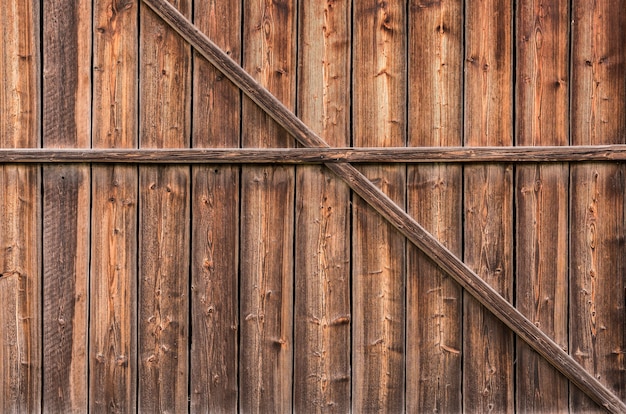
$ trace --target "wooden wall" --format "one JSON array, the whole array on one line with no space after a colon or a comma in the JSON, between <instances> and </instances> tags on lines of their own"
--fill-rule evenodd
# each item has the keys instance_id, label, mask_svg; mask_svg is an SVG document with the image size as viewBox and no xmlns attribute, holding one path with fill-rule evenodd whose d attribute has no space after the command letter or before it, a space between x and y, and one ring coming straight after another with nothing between
<instances>
[{"instance_id":1,"label":"wooden wall","mask_svg":"<svg viewBox=\"0 0 626 414\"><path fill-rule=\"evenodd\" d=\"M2 164L0 170L0 411L5 412L418 412L589 412L601 409L513 334L327 169L319 165L207 165ZM626 7L618 0L423 1L377 0L173 0L178 10L334 147L523 146L626 144ZM375 164L359 167L362 172L621 399L626 399L626 173L623 162L517 163L471 164ZM293 139L139 0L13 0L6 0L0 10L0 144L2 148L181 148L296 147Z\"/></svg>"}]
</instances>

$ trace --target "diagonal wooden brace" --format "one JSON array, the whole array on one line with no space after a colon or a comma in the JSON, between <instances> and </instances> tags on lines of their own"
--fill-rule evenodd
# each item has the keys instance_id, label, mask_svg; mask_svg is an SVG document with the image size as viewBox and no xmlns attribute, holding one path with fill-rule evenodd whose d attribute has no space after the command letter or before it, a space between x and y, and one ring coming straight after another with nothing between
<instances>
[{"instance_id":1,"label":"diagonal wooden brace","mask_svg":"<svg viewBox=\"0 0 626 414\"><path fill-rule=\"evenodd\" d=\"M458 258L431 235L409 215L354 167L346 163L326 163L327 167L343 180L360 196L401 232L409 240L426 254L443 270L453 278L469 293L558 370L573 382L592 399L611 412L626 413L626 404L590 374L552 340ZM306 147L321 148L329 147L323 139L316 134L267 90L201 32L174 7L165 0L142 0L151 8L168 24L270 116Z\"/></svg>"}]
</instances>

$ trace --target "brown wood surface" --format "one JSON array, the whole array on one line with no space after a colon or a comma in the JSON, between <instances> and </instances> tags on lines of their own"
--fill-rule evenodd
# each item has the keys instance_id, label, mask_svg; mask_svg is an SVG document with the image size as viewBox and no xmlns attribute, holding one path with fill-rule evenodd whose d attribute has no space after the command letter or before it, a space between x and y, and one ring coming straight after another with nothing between
<instances>
[{"instance_id":1,"label":"brown wood surface","mask_svg":"<svg viewBox=\"0 0 626 414\"><path fill-rule=\"evenodd\" d=\"M136 410L137 370L137 322L136 318L137 298L137 222L138 172L135 166L92 166L92 218L90 291L89 400L90 412L130 412ZM138 32L137 21L138 5L137 1L96 0L94 4L93 121L92 144L94 148L137 148L138 87L137 78L138 54Z\"/></svg>"},{"instance_id":2,"label":"brown wood surface","mask_svg":"<svg viewBox=\"0 0 626 414\"><path fill-rule=\"evenodd\" d=\"M190 171L188 166L152 166L139 168L139 251L138 370L138 410L148 412L173 412L182 413L188 411L188 396L189 366L188 361L190 264L189 259L190 233ZM158 148L184 148L189 146L190 127L191 75L191 47L146 6L140 8L140 94L139 147ZM173 3L185 16L191 15L191 2L184 0Z\"/></svg>"},{"instance_id":3,"label":"brown wood surface","mask_svg":"<svg viewBox=\"0 0 626 414\"><path fill-rule=\"evenodd\" d=\"M568 348L567 328L568 322L568 205L569 169L567 164L520 165L516 171L516 307L564 349ZM516 18L516 145L568 145L569 131L569 72L569 1L555 1L548 7L539 1L527 0L517 3ZM525 343L517 340L516 359L516 411L521 412L568 412L568 381Z\"/></svg>"},{"instance_id":4,"label":"brown wood surface","mask_svg":"<svg viewBox=\"0 0 626 414\"><path fill-rule=\"evenodd\" d=\"M295 176L293 167L284 166L242 167L242 203L240 255L241 261L240 315L241 321L239 386L240 390L240 409L247 412L288 412L292 410L293 364L293 272L294 198ZM296 2L292 0L268 1L244 2L243 66L263 85L288 107L293 109L295 104L296 56ZM284 130L249 99L245 97L243 105L242 145L246 147L292 147L294 141Z\"/></svg>"},{"instance_id":5,"label":"brown wood surface","mask_svg":"<svg viewBox=\"0 0 626 414\"><path fill-rule=\"evenodd\" d=\"M461 412L462 310L462 289L415 246L409 245L407 249L407 277L406 412ZM455 0L426 4L420 1L411 1L409 11L409 126L409 146L462 146L462 76L463 2ZM424 166L407 166L407 211L435 237L459 257L462 250L462 210L458 208L462 203L462 166L436 164Z\"/></svg>"},{"instance_id":6,"label":"brown wood surface","mask_svg":"<svg viewBox=\"0 0 626 414\"><path fill-rule=\"evenodd\" d=\"M32 166L13 166L3 165L0 174L0 244L3 248L0 258L0 319L2 334L0 341L0 412L41 412L41 306L41 267L39 249L41 237L39 220L40 214L40 177L39 168ZM0 75L3 83L0 89L0 148L39 147L40 109L39 75L40 57L38 48L40 7L38 1L7 1L0 10L0 45Z\"/></svg>"},{"instance_id":7,"label":"brown wood surface","mask_svg":"<svg viewBox=\"0 0 626 414\"><path fill-rule=\"evenodd\" d=\"M236 412L238 401L238 314L239 172L239 166L219 165L192 166L192 237L191 338L190 407L192 412ZM195 148L238 147L240 138L240 91L220 72L195 51L193 81L193 116L192 143ZM223 1L194 1L194 24L206 33L232 58L239 61L241 46L241 2Z\"/></svg>"},{"instance_id":8,"label":"brown wood surface","mask_svg":"<svg viewBox=\"0 0 626 414\"><path fill-rule=\"evenodd\" d=\"M353 197L352 266L353 272L352 295L353 310L352 333L352 411L357 412L372 412L377 411L398 412L404 410L405 308L405 240L361 198ZM353 14L353 146L402 146L406 144L406 15L402 1L381 2L370 0L355 3ZM405 166L387 166L362 166L362 173L400 206L405 206Z\"/></svg>"},{"instance_id":9,"label":"brown wood surface","mask_svg":"<svg viewBox=\"0 0 626 414\"><path fill-rule=\"evenodd\" d=\"M512 47L512 2L494 0L467 3L465 17L465 142L466 146L485 145L511 145L513 140ZM513 300L513 190L512 183L513 173L511 165L479 165L465 167L464 174L464 262L509 301ZM514 360L513 337L503 324L495 318L473 298L465 295L463 317L463 409L472 412L504 412L514 410Z\"/></svg>"},{"instance_id":10,"label":"brown wood surface","mask_svg":"<svg viewBox=\"0 0 626 414\"><path fill-rule=\"evenodd\" d=\"M296 412L349 412L351 375L350 360L350 330L351 322L350 299L350 189L323 166L303 166L297 168L296 177L295 297L294 382L294 408ZM299 3L299 43L298 116L332 145L345 146L350 145L350 63L349 58L351 41L350 36L351 8L349 2L338 2L310 0Z\"/></svg>"},{"instance_id":11,"label":"brown wood surface","mask_svg":"<svg viewBox=\"0 0 626 414\"><path fill-rule=\"evenodd\" d=\"M624 164L574 165L571 170L570 281L570 353L579 363L622 400L626 399L625 350L626 326L624 322L626 258L624 219L626 208L624 197L626 173ZM577 46L572 49L572 105L571 124L572 144L624 143L624 139L612 140L626 131L626 78L623 71L626 66L626 10L621 2L609 0L574 2L572 12L572 43ZM574 412L589 412L600 411L589 399L576 389L571 389L570 406Z\"/></svg>"},{"instance_id":12,"label":"brown wood surface","mask_svg":"<svg viewBox=\"0 0 626 414\"><path fill-rule=\"evenodd\" d=\"M88 409L88 315L90 176L89 165L58 165L43 167L43 311L43 412L82 412ZM43 147L90 147L91 128L91 20L83 18L92 14L90 1L51 0L43 3Z\"/></svg>"}]
</instances>

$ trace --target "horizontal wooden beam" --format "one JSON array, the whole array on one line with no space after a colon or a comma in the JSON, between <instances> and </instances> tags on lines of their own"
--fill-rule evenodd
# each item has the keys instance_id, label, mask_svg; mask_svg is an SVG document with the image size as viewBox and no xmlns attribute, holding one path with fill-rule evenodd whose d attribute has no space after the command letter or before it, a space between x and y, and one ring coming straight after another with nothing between
<instances>
[{"instance_id":1,"label":"horizontal wooden beam","mask_svg":"<svg viewBox=\"0 0 626 414\"><path fill-rule=\"evenodd\" d=\"M348 184L354 191L374 208L463 287L515 333L594 400L611 412L626 412L626 405L606 387L590 374L554 341L537 327L473 271L423 228L409 215L353 166L345 163L325 163L327 167ZM275 97L221 50L170 4L165 0L143 0L165 21L267 113L280 124L302 144L307 147L328 147L324 140L309 128Z\"/></svg>"},{"instance_id":2,"label":"horizontal wooden beam","mask_svg":"<svg viewBox=\"0 0 626 414\"><path fill-rule=\"evenodd\" d=\"M217 163L238 164L261 163L305 164L334 163L513 163L586 162L613 162L626 161L626 145L604 145L596 146L520 147L450 147L340 148L283 148L179 149L53 149L49 148L31 149L0 149L0 163L131 163L154 164L208 164Z\"/></svg>"}]
</instances>

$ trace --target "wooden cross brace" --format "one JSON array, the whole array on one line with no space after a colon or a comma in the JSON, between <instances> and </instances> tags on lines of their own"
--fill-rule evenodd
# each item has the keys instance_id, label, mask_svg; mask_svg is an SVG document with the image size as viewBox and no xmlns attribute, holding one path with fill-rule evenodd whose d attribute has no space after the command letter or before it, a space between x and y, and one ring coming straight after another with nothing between
<instances>
[{"instance_id":1,"label":"wooden cross brace","mask_svg":"<svg viewBox=\"0 0 626 414\"><path fill-rule=\"evenodd\" d=\"M572 357L521 313L457 257L430 234L408 214L353 166L347 163L325 163L327 167L343 180L361 197L393 225L410 241L427 255L444 271L453 278L467 291L553 366L596 402L611 412L626 413L626 404L576 362ZM275 97L199 30L174 7L165 0L142 0L201 54L227 77L261 108L304 146L314 148L329 148L328 144L305 124Z\"/></svg>"}]
</instances>

